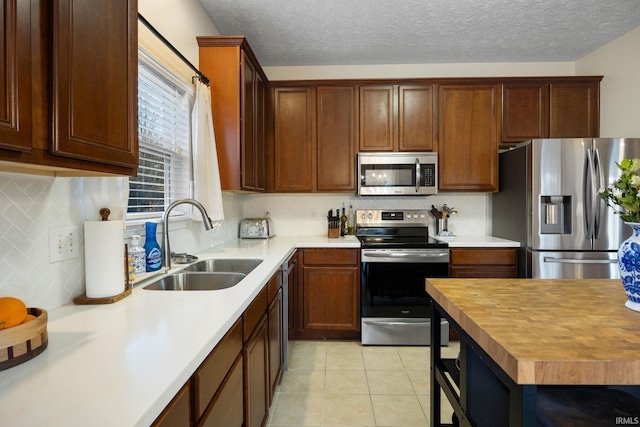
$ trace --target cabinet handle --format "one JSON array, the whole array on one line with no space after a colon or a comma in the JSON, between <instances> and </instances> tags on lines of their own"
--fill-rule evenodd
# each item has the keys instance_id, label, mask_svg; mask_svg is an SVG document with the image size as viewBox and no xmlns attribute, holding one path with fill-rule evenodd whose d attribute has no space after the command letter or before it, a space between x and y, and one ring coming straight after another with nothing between
<instances>
[{"instance_id":1,"label":"cabinet handle","mask_svg":"<svg viewBox=\"0 0 640 427\"><path fill-rule=\"evenodd\" d=\"M430 322L400 322L378 321L374 321L364 320L363 322L368 325L392 326L413 326L417 327L428 326L430 325Z\"/></svg>"}]
</instances>

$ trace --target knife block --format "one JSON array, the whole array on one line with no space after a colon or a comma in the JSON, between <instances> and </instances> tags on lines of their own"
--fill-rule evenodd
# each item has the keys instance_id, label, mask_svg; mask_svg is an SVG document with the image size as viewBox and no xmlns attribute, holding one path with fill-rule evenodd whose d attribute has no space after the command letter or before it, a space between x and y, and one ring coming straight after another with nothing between
<instances>
[{"instance_id":1,"label":"knife block","mask_svg":"<svg viewBox=\"0 0 640 427\"><path fill-rule=\"evenodd\" d=\"M339 238L340 236L340 228L330 228L329 226L328 231L328 238Z\"/></svg>"}]
</instances>

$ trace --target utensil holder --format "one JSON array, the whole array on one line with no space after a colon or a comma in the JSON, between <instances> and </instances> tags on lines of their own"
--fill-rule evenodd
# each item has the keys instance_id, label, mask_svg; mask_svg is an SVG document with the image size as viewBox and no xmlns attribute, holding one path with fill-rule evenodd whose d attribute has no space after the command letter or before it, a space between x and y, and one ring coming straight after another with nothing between
<instances>
[{"instance_id":1,"label":"utensil holder","mask_svg":"<svg viewBox=\"0 0 640 427\"><path fill-rule=\"evenodd\" d=\"M340 228L328 228L328 238L339 238L340 236Z\"/></svg>"},{"instance_id":2,"label":"utensil holder","mask_svg":"<svg viewBox=\"0 0 640 427\"><path fill-rule=\"evenodd\" d=\"M440 235L441 232L447 232L448 230L448 219L444 219L438 218L435 223L436 227L436 235Z\"/></svg>"}]
</instances>

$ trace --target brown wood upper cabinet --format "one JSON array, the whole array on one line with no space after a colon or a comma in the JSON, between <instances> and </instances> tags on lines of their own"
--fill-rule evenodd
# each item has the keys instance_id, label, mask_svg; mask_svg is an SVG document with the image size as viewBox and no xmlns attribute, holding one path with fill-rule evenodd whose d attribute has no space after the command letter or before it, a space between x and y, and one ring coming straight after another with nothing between
<instances>
[{"instance_id":1,"label":"brown wood upper cabinet","mask_svg":"<svg viewBox=\"0 0 640 427\"><path fill-rule=\"evenodd\" d=\"M599 137L599 84L601 76L592 77L572 77L552 80L537 78L529 78L523 81L516 81L503 84L503 98L502 141L507 143L512 142L519 142L536 138L593 137Z\"/></svg>"},{"instance_id":2,"label":"brown wood upper cabinet","mask_svg":"<svg viewBox=\"0 0 640 427\"><path fill-rule=\"evenodd\" d=\"M212 111L222 190L231 191L247 191L260 192L265 190L265 92L267 79L245 37L206 36L197 38L199 46L199 68L210 80L210 87L212 95Z\"/></svg>"},{"instance_id":3,"label":"brown wood upper cabinet","mask_svg":"<svg viewBox=\"0 0 640 427\"><path fill-rule=\"evenodd\" d=\"M355 167L357 136L357 93L354 85L319 85L312 87L307 86L297 87L284 86L272 88L271 92L273 116L273 170L273 187L276 192L355 192Z\"/></svg>"},{"instance_id":4,"label":"brown wood upper cabinet","mask_svg":"<svg viewBox=\"0 0 640 427\"><path fill-rule=\"evenodd\" d=\"M359 85L359 151L433 151L435 148L433 136L434 105L433 84L413 84L402 85L388 84L384 85Z\"/></svg>"},{"instance_id":5,"label":"brown wood upper cabinet","mask_svg":"<svg viewBox=\"0 0 640 427\"><path fill-rule=\"evenodd\" d=\"M271 186L277 192L310 192L314 190L316 184L315 175L316 171L315 160L316 139L315 132L316 90L312 87L272 87L270 95L273 114L272 144L273 160L269 162L270 170L269 177L274 179Z\"/></svg>"},{"instance_id":6,"label":"brown wood upper cabinet","mask_svg":"<svg viewBox=\"0 0 640 427\"><path fill-rule=\"evenodd\" d=\"M498 147L500 140L500 128L501 108L499 84L443 84L438 86L438 138L439 172L439 190L448 192L463 191L475 191L492 192L498 190Z\"/></svg>"},{"instance_id":7,"label":"brown wood upper cabinet","mask_svg":"<svg viewBox=\"0 0 640 427\"><path fill-rule=\"evenodd\" d=\"M18 172L70 175L136 175L138 163L137 119L137 0L99 0L88 2L74 0L40 1L6 0L0 9L3 21L2 35L5 41L0 48L3 62L0 78L2 99L7 100L0 108L0 169Z\"/></svg>"}]
</instances>

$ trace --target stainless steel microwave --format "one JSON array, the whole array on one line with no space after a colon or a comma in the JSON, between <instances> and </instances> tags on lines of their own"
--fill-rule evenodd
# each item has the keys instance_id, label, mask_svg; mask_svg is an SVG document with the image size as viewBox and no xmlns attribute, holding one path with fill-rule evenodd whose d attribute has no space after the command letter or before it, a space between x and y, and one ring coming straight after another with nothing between
<instances>
[{"instance_id":1,"label":"stainless steel microwave","mask_svg":"<svg viewBox=\"0 0 640 427\"><path fill-rule=\"evenodd\" d=\"M437 180L438 172L437 168L438 162L437 153L423 152L418 153L402 152L386 152L382 153L358 153L358 195L428 195L437 194Z\"/></svg>"}]
</instances>

